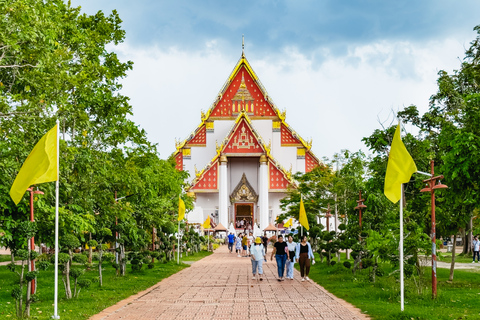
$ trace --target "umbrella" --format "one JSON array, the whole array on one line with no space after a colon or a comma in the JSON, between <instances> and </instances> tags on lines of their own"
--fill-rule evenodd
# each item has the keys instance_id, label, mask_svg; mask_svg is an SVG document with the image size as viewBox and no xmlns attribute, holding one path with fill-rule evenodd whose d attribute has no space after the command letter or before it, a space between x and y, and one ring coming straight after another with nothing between
<instances>
[{"instance_id":1,"label":"umbrella","mask_svg":"<svg viewBox=\"0 0 480 320\"><path fill-rule=\"evenodd\" d=\"M221 223L217 223L219 224L212 230L219 231L228 231L227 228L225 228Z\"/></svg>"},{"instance_id":2,"label":"umbrella","mask_svg":"<svg viewBox=\"0 0 480 320\"><path fill-rule=\"evenodd\" d=\"M264 230L265 231L272 231L276 232L278 230L275 226L270 223Z\"/></svg>"}]
</instances>

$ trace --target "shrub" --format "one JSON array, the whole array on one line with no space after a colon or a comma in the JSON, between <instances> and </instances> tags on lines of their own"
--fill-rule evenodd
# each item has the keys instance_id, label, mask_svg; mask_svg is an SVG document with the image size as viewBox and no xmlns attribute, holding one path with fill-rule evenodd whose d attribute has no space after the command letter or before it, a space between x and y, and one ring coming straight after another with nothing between
<instances>
[{"instance_id":1,"label":"shrub","mask_svg":"<svg viewBox=\"0 0 480 320\"><path fill-rule=\"evenodd\" d=\"M330 265L333 266L336 264L336 261L332 260L331 262L330 260Z\"/></svg>"},{"instance_id":2,"label":"shrub","mask_svg":"<svg viewBox=\"0 0 480 320\"><path fill-rule=\"evenodd\" d=\"M373 266L374 263L372 259L368 258L362 260L362 265L363 269L365 269Z\"/></svg>"},{"instance_id":3,"label":"shrub","mask_svg":"<svg viewBox=\"0 0 480 320\"><path fill-rule=\"evenodd\" d=\"M351 269L351 263L348 261L344 261L343 264L345 267L349 269L350 267Z\"/></svg>"},{"instance_id":4,"label":"shrub","mask_svg":"<svg viewBox=\"0 0 480 320\"><path fill-rule=\"evenodd\" d=\"M81 264L85 264L87 262L88 258L86 255L80 254L75 254L72 259L73 261Z\"/></svg>"},{"instance_id":5,"label":"shrub","mask_svg":"<svg viewBox=\"0 0 480 320\"><path fill-rule=\"evenodd\" d=\"M151 262L147 265L148 269L153 269L154 267L155 266L153 262Z\"/></svg>"},{"instance_id":6,"label":"shrub","mask_svg":"<svg viewBox=\"0 0 480 320\"><path fill-rule=\"evenodd\" d=\"M380 277L384 276L385 272L384 271L381 267L377 267L376 271L375 272L376 275Z\"/></svg>"}]
</instances>

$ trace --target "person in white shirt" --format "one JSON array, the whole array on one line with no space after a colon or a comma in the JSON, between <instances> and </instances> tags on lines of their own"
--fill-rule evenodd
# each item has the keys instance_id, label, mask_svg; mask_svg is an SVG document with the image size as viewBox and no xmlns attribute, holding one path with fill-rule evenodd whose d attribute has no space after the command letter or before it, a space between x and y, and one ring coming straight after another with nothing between
<instances>
[{"instance_id":1,"label":"person in white shirt","mask_svg":"<svg viewBox=\"0 0 480 320\"><path fill-rule=\"evenodd\" d=\"M262 277L263 273L263 264L264 260L266 263L265 251L261 240L260 237L256 237L254 245L253 243L250 250L251 254L252 270L253 275L252 280L256 280L257 268L258 270L258 276L260 281L264 280L263 279Z\"/></svg>"},{"instance_id":2,"label":"person in white shirt","mask_svg":"<svg viewBox=\"0 0 480 320\"><path fill-rule=\"evenodd\" d=\"M297 244L293 242L293 238L290 234L288 237L287 245L288 251L288 255L286 263L286 278L292 280L293 280L293 269L295 261L295 252Z\"/></svg>"},{"instance_id":3,"label":"person in white shirt","mask_svg":"<svg viewBox=\"0 0 480 320\"><path fill-rule=\"evenodd\" d=\"M480 259L480 254L479 256L480 250L480 241L478 240L478 236L475 236L473 241L472 243L473 255L473 259L472 263L475 263L475 256L477 256L477 263Z\"/></svg>"},{"instance_id":4,"label":"person in white shirt","mask_svg":"<svg viewBox=\"0 0 480 320\"><path fill-rule=\"evenodd\" d=\"M250 232L247 238L248 242L247 243L249 255L251 254L250 251L250 249L252 245L254 240L253 234L254 233Z\"/></svg>"}]
</instances>

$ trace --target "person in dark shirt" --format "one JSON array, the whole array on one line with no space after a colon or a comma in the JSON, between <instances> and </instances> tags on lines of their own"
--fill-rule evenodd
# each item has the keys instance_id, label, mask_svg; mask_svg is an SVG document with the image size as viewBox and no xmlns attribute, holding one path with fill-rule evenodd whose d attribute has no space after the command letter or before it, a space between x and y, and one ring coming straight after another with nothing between
<instances>
[{"instance_id":1,"label":"person in dark shirt","mask_svg":"<svg viewBox=\"0 0 480 320\"><path fill-rule=\"evenodd\" d=\"M264 236L262 238L263 245L265 250L265 254L267 253L268 241L268 236L267 238L266 233L264 233Z\"/></svg>"},{"instance_id":2,"label":"person in dark shirt","mask_svg":"<svg viewBox=\"0 0 480 320\"><path fill-rule=\"evenodd\" d=\"M301 242L297 244L296 251L296 260L299 261L300 270L301 276L301 281L308 281L310 277L308 277L310 269L310 259L312 260L312 264L316 264L315 263L313 252L310 244L307 240L307 235L303 235L301 238Z\"/></svg>"},{"instance_id":3,"label":"person in dark shirt","mask_svg":"<svg viewBox=\"0 0 480 320\"><path fill-rule=\"evenodd\" d=\"M284 281L285 263L286 265L287 255L287 245L283 240L283 236L279 234L278 239L278 240L274 245L273 251L271 255L271 260L274 260L273 259L274 254L276 259L277 265L278 277L278 281Z\"/></svg>"}]
</instances>

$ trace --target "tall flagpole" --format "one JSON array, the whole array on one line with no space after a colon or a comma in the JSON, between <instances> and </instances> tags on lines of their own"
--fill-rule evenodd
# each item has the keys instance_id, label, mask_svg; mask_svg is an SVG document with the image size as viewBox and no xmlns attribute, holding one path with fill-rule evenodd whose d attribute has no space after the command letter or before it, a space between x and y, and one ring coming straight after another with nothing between
<instances>
[{"instance_id":1,"label":"tall flagpole","mask_svg":"<svg viewBox=\"0 0 480 320\"><path fill-rule=\"evenodd\" d=\"M404 268L403 263L404 265L403 238L403 198L404 188L402 183L401 185L400 207L400 245L399 249L400 251L400 280L401 302L401 311L404 311Z\"/></svg>"},{"instance_id":2,"label":"tall flagpole","mask_svg":"<svg viewBox=\"0 0 480 320\"><path fill-rule=\"evenodd\" d=\"M179 264L180 247L180 219L178 222L178 239L177 254L177 264Z\"/></svg>"},{"instance_id":3,"label":"tall flagpole","mask_svg":"<svg viewBox=\"0 0 480 320\"><path fill-rule=\"evenodd\" d=\"M56 136L57 140L56 142L57 160L57 174L56 187L55 194L56 192L55 209L55 261L54 282L54 312L53 319L60 319L60 316L58 314L58 263L59 245L58 241L59 225L59 169L60 171L59 162L59 121L57 118L56 122L57 128Z\"/></svg>"}]
</instances>

